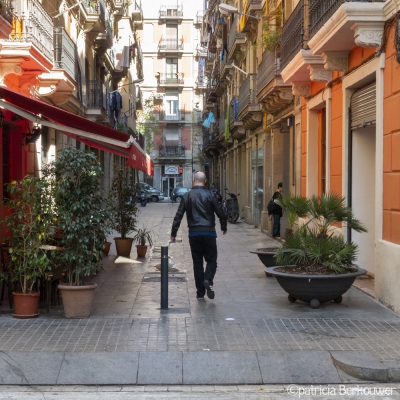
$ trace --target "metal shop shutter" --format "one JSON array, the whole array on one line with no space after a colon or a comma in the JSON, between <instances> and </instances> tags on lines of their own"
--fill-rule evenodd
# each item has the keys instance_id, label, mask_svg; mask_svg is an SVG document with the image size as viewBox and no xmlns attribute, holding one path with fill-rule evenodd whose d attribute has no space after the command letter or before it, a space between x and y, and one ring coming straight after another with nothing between
<instances>
[{"instance_id":1,"label":"metal shop shutter","mask_svg":"<svg viewBox=\"0 0 400 400\"><path fill-rule=\"evenodd\" d=\"M354 92L351 98L351 129L355 129L376 123L376 82L374 82Z\"/></svg>"}]
</instances>

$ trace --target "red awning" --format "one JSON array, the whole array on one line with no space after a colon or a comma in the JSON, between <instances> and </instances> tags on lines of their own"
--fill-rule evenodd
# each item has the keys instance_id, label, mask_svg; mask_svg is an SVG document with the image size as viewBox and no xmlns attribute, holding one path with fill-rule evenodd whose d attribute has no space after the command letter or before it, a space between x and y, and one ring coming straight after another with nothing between
<instances>
[{"instance_id":1,"label":"red awning","mask_svg":"<svg viewBox=\"0 0 400 400\"><path fill-rule=\"evenodd\" d=\"M127 158L127 165L151 175L153 170L152 163L149 156L145 153L143 149L134 142L133 144L129 143L131 136L128 134L89 120L59 108L11 90L4 87L0 87L0 97L2 106L30 120L46 125L46 121L43 118L56 124L47 123L47 125L56 129L92 147Z\"/></svg>"}]
</instances>

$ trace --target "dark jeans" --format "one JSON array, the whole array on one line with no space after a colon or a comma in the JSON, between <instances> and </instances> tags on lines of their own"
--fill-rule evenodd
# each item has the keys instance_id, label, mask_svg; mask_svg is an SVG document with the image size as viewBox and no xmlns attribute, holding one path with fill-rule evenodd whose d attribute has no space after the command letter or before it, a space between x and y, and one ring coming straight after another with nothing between
<instances>
[{"instance_id":1,"label":"dark jeans","mask_svg":"<svg viewBox=\"0 0 400 400\"><path fill-rule=\"evenodd\" d=\"M272 236L275 237L280 237L280 215L276 214L273 214L273 223Z\"/></svg>"},{"instance_id":2,"label":"dark jeans","mask_svg":"<svg viewBox=\"0 0 400 400\"><path fill-rule=\"evenodd\" d=\"M197 236L193 237L189 237L189 241L191 249L193 264L195 282L198 296L204 296L205 293L204 280L208 280L212 286L213 284L213 279L215 275L217 267L217 246L215 237L207 236ZM206 262L206 267L204 272L203 258Z\"/></svg>"}]
</instances>

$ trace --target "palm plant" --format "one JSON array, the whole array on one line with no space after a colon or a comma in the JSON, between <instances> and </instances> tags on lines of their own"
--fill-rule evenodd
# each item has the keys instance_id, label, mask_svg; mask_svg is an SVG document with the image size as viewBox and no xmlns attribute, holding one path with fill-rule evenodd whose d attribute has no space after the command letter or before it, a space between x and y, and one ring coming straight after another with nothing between
<instances>
[{"instance_id":1,"label":"palm plant","mask_svg":"<svg viewBox=\"0 0 400 400\"><path fill-rule=\"evenodd\" d=\"M134 238L135 243L136 243L141 246L146 246L147 242L152 247L153 243L154 232L143 226L143 227L138 229Z\"/></svg>"},{"instance_id":2,"label":"palm plant","mask_svg":"<svg viewBox=\"0 0 400 400\"><path fill-rule=\"evenodd\" d=\"M346 242L341 235L335 235L334 229L340 224L345 225L358 232L366 232L364 225L354 217L350 208L346 206L344 197L332 193L313 196L309 199L292 196L291 200L289 195L281 204L284 210L290 213L304 216L308 218L307 222L290 235L288 235L282 248L277 251L276 260L281 265L296 265L304 268L311 267L329 270L335 273L340 273L354 266L357 254L357 245L351 242ZM296 208L294 204L302 204L301 208Z\"/></svg>"},{"instance_id":3,"label":"palm plant","mask_svg":"<svg viewBox=\"0 0 400 400\"><path fill-rule=\"evenodd\" d=\"M277 202L282 208L284 212L287 216L289 229L292 229L295 222L297 218L303 216L307 214L309 207L309 200L303 196L287 194L282 194L281 198L276 200Z\"/></svg>"}]
</instances>

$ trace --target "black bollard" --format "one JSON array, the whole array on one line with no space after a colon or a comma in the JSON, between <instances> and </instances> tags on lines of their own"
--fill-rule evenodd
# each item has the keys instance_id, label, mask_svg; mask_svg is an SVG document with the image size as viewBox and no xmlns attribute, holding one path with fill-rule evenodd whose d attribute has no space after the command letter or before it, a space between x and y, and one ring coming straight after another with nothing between
<instances>
[{"instance_id":1,"label":"black bollard","mask_svg":"<svg viewBox=\"0 0 400 400\"><path fill-rule=\"evenodd\" d=\"M168 309L168 246L161 246L161 309Z\"/></svg>"}]
</instances>

